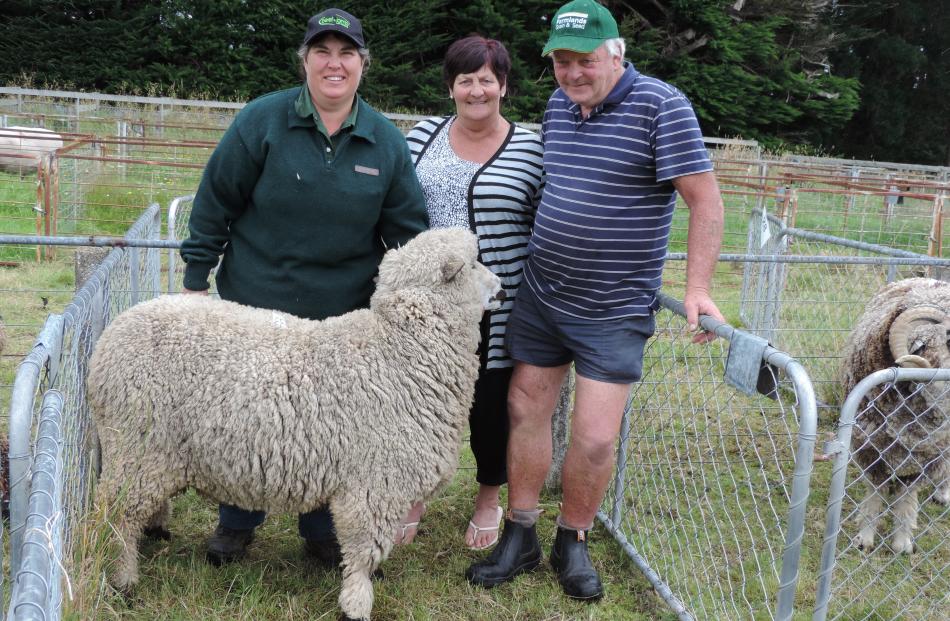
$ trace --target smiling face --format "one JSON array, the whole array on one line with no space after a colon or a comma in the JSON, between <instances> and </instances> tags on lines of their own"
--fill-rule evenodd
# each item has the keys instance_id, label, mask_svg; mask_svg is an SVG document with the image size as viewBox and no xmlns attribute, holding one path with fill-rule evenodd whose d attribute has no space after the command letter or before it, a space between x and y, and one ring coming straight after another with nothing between
<instances>
[{"instance_id":1,"label":"smiling face","mask_svg":"<svg viewBox=\"0 0 950 621\"><path fill-rule=\"evenodd\" d=\"M607 48L603 45L590 53L582 53L565 50L556 50L552 53L555 76L561 88L574 103L580 106L585 116L605 99L621 77L623 71L621 58L608 54Z\"/></svg>"},{"instance_id":2,"label":"smiling face","mask_svg":"<svg viewBox=\"0 0 950 621\"><path fill-rule=\"evenodd\" d=\"M457 75L453 81L450 93L455 102L457 114L460 118L472 120L484 120L500 116L500 100L505 92L505 86L501 84L487 63L473 73L462 73Z\"/></svg>"},{"instance_id":3,"label":"smiling face","mask_svg":"<svg viewBox=\"0 0 950 621\"><path fill-rule=\"evenodd\" d=\"M327 34L311 44L304 59L304 66L307 84L314 104L318 111L322 110L327 111L350 107L362 76L363 63L356 46L350 39L332 34Z\"/></svg>"}]
</instances>

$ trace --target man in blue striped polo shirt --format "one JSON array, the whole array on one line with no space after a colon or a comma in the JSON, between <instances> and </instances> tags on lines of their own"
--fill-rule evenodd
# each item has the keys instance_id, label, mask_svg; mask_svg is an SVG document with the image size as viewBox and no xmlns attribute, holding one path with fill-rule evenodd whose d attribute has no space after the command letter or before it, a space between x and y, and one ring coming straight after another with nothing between
<instances>
[{"instance_id":1,"label":"man in blue striped polo shirt","mask_svg":"<svg viewBox=\"0 0 950 621\"><path fill-rule=\"evenodd\" d=\"M468 580L489 588L539 566L541 551L535 530L539 496L551 459L551 419L561 383L573 361L577 377L571 441L563 468L563 500L550 561L567 596L596 601L604 592L588 553L586 539L613 471L615 443L630 386L640 378L644 343L654 332L653 320L677 191L689 208L687 282L684 300L689 328L696 330L700 313L723 319L708 293L722 237L723 204L694 112L685 95L670 85L637 72L624 58L624 42L609 11L593 0L573 0L557 10L543 55L551 55L559 88L551 96L542 123L546 182L531 238L524 279L508 324L506 346L516 364L509 394L510 437L508 447L509 510L501 540L488 558L469 567ZM705 343L715 337L700 330L692 341Z\"/></svg>"}]
</instances>

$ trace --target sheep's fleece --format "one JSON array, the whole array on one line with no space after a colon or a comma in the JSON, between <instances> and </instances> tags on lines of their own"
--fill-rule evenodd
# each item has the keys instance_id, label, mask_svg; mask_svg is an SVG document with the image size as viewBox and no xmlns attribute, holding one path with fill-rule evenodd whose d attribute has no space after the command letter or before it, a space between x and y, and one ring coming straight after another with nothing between
<instances>
[{"instance_id":1,"label":"sheep's fleece","mask_svg":"<svg viewBox=\"0 0 950 621\"><path fill-rule=\"evenodd\" d=\"M343 555L343 584L339 602L347 618L369 619L373 597L370 575L390 551L398 523L413 502L430 499L454 475L479 365L476 353L481 313L503 297L498 278L477 261L476 237L462 228L426 231L384 257L370 307L319 322L196 295L166 296L136 306L118 316L102 334L91 360L87 394L101 442L103 472L97 488L97 504L114 510L116 533L125 546L111 580L118 589L127 590L138 579L137 543L144 527L163 527L169 497L190 485L216 501L268 512L305 512L329 503Z\"/></svg>"},{"instance_id":2,"label":"sheep's fleece","mask_svg":"<svg viewBox=\"0 0 950 621\"><path fill-rule=\"evenodd\" d=\"M884 384L870 390L852 429L851 445L855 462L860 468L868 490L858 509L859 532L854 541L858 548L874 550L877 524L883 513L886 495L893 496L889 511L894 516L894 531L887 539L890 549L899 554L914 551L913 531L917 526L919 486L926 481L939 486L932 499L945 504L950 498L947 481L950 471L950 403L945 382L901 382L894 385ZM872 297L850 334L843 350L839 375L845 394L849 394L858 383L876 371L894 366L941 368L949 366L947 340L950 329L950 283L927 278L910 278L887 284ZM916 319L910 319L918 311L926 314Z\"/></svg>"}]
</instances>

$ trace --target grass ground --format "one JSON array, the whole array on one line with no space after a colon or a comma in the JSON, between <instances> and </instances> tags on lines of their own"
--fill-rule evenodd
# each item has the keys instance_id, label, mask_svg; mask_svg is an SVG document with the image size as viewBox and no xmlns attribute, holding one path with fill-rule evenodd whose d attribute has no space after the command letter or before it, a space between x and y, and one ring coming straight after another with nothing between
<instances>
[{"instance_id":1,"label":"grass ground","mask_svg":"<svg viewBox=\"0 0 950 621\"><path fill-rule=\"evenodd\" d=\"M74 576L76 600L69 604L64 619L194 620L199 619L253 619L258 620L337 619L340 572L319 567L303 556L294 516L268 516L246 560L217 569L204 561L204 540L216 525L216 506L191 491L175 499L171 542L151 541L142 547L141 585L130 600L122 599L102 584L99 568L108 563L95 544L80 546L85 558L77 563L90 574ZM636 568L601 528L592 539L592 556L605 581L607 598L593 606L564 598L546 561L538 572L520 577L512 584L486 590L468 585L463 576L468 565L486 553L468 551L461 541L476 486L468 450L453 484L429 508L414 544L397 548L383 566L385 578L375 582L374 620L478 621L491 620L549 621L591 619L643 621L675 619ZM550 550L558 499L547 495L539 528L545 550ZM94 530L89 533L92 542L97 535Z\"/></svg>"}]
</instances>

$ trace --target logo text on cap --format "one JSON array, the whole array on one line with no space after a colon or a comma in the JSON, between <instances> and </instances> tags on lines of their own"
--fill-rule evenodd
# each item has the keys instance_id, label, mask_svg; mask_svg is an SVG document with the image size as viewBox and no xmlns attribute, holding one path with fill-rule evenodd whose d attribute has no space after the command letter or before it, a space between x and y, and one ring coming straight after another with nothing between
<instances>
[{"instance_id":1,"label":"logo text on cap","mask_svg":"<svg viewBox=\"0 0 950 621\"><path fill-rule=\"evenodd\" d=\"M559 15L558 14L554 29L559 30L567 28L578 29L583 30L586 26L588 15L587 13L571 12L567 12Z\"/></svg>"},{"instance_id":2,"label":"logo text on cap","mask_svg":"<svg viewBox=\"0 0 950 621\"><path fill-rule=\"evenodd\" d=\"M336 16L326 16L328 17L323 17L318 20L318 24L322 26L325 25L338 25L344 28L350 28L350 22L342 17Z\"/></svg>"}]
</instances>

